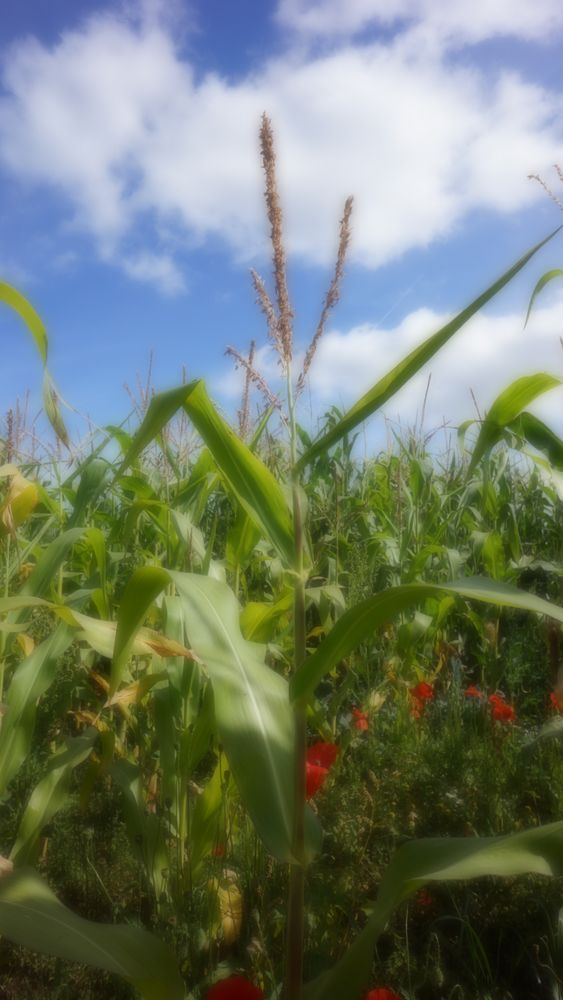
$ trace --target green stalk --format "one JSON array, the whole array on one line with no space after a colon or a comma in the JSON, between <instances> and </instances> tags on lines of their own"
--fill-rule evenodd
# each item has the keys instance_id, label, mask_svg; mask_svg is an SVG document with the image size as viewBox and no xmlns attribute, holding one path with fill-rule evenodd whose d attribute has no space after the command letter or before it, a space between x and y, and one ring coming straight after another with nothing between
<instances>
[{"instance_id":1,"label":"green stalk","mask_svg":"<svg viewBox=\"0 0 563 1000\"><path fill-rule=\"evenodd\" d=\"M2 631L0 634L0 703L3 699L5 668L6 634ZM9 596L10 570L10 556L11 538L9 532L6 537L5 564L4 598ZM0 714L0 728L2 723L2 717Z\"/></svg>"},{"instance_id":2,"label":"green stalk","mask_svg":"<svg viewBox=\"0 0 563 1000\"><path fill-rule=\"evenodd\" d=\"M299 475L297 470L295 410L291 387L291 375L288 370L288 403L292 473L292 492L295 548L294 553L294 670L298 671L305 660L306 652L305 584L304 567L304 528ZM304 935L304 905L305 867L303 862L290 865L288 905L286 992L286 1000L301 1000L303 979ZM303 859L305 835L306 755L306 708L299 702L294 709L295 737L295 790L292 847L293 858Z\"/></svg>"}]
</instances>

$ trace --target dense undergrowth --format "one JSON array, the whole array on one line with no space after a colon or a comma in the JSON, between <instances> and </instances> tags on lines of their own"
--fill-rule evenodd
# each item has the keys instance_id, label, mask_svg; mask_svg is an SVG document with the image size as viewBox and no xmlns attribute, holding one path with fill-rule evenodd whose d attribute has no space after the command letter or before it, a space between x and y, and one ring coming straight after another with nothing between
<instances>
[{"instance_id":1,"label":"dense undergrowth","mask_svg":"<svg viewBox=\"0 0 563 1000\"><path fill-rule=\"evenodd\" d=\"M256 273L252 279L280 365L280 392L274 393L254 367L255 344L247 355L227 349L246 377L236 435L197 381L139 400L139 428L109 427L68 464L60 448L70 445L47 366L48 340L42 321L21 293L0 281L0 302L15 310L33 336L44 366L44 407L61 447L47 460L25 453L25 427L9 413L0 446L0 992L12 1000L143 996L144 1000L470 1000L561 1000L563 981L562 672L561 668L563 441L525 407L563 381L545 372L523 375L499 394L484 418L460 428L458 444L441 457L419 433L396 436L391 448L368 462L354 459L354 436L554 235L534 246L480 296L405 357L343 415L333 407L314 440L298 421L298 402L329 315L338 298L350 233L352 198L345 202L334 274L313 337L297 372L271 126L264 115L260 138L274 263L274 298ZM267 407L253 424L249 398L253 385L265 396ZM550 271L536 285L532 301L560 271Z\"/></svg>"},{"instance_id":2,"label":"dense undergrowth","mask_svg":"<svg viewBox=\"0 0 563 1000\"><path fill-rule=\"evenodd\" d=\"M309 721L311 737L338 745L340 755L313 801L325 828L322 856L311 866L307 897L307 979L331 965L353 940L395 848L407 837L495 836L557 820L562 814L563 764L559 742L534 738L559 709L550 699L558 685L559 637L556 627L519 610L475 609L442 596L390 623L322 682ZM276 988L283 962L286 876L265 853L231 787L203 834L203 856L196 878L178 897L174 871L156 891L142 828L129 813L121 789L104 762L104 743L112 733L113 753L139 770L142 810L169 835L170 813L164 793L156 717L158 686L135 702L103 710L109 660L76 641L69 646L38 705L31 752L9 786L0 817L0 849L8 854L33 789L49 770L53 749L93 724L100 740L90 758L72 770L65 806L37 831L36 864L64 902L89 919L142 923L170 942L193 988L223 969L246 968L268 991ZM312 649L346 607L380 589L423 577L438 584L451 577L487 573L560 603L563 504L552 484L533 468L502 449L468 480L466 465L453 449L443 460L428 453L411 436L367 464L354 461L349 445L313 467L306 486L315 574L308 589L307 636ZM562 887L529 877L502 885L496 880L422 890L399 909L378 945L373 974L405 997L549 997L561 969L557 923ZM179 480L154 451L132 476L120 478L96 508L86 508L83 522L107 535L106 596L110 609L118 605L132 570L166 551L171 568L200 571L203 566L236 586L246 608L241 620L248 633L268 644L268 661L284 674L292 648L290 611L276 558L255 537L240 560L233 556L238 513L210 473L201 478L197 455ZM2 943L3 993L9 997L127 997L132 990L111 977ZM80 476L56 490L45 476L32 516L22 525L3 562L4 586L30 572L39 535L42 547L57 539L76 509ZM80 540L64 563L62 584L69 604L74 605L88 586L90 602L101 581L92 553ZM218 746L211 729L189 783L191 810L216 769ZM49 610L35 610L24 634L37 646L57 627ZM495 720L488 696L498 691L517 713L511 721ZM235 917L215 889L236 885ZM423 682L433 690L418 714L412 691ZM25 653L13 643L8 661L11 672ZM278 605L270 620L248 614ZM41 471L24 468L27 477L41 485Z\"/></svg>"}]
</instances>

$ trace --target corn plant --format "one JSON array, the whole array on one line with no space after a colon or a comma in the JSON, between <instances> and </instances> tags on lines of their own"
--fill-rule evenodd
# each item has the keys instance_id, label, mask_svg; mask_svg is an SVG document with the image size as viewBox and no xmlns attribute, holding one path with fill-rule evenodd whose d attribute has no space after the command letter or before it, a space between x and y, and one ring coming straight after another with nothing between
<instances>
[{"instance_id":1,"label":"corn plant","mask_svg":"<svg viewBox=\"0 0 563 1000\"><path fill-rule=\"evenodd\" d=\"M12 673L0 735L0 787L3 791L28 751L33 733L34 705L56 669L57 661L76 634L91 648L112 655L105 707L125 706L132 687L153 697L161 766L162 793L169 802L169 836L162 839L140 807L136 788L141 776L132 760L113 761L113 744L101 761L128 801L132 835L153 846L141 859L159 895L163 868L173 868L169 842L178 848L176 906L196 873L208 834L204 812L225 793L218 773L198 817L189 814L189 782L198 753L215 730L239 796L266 850L289 871L284 996L291 1000L324 1000L337 996L360 997L369 977L374 946L396 906L427 882L527 872L563 875L563 822L504 837L412 841L399 849L387 870L364 930L336 966L314 981L304 984L305 890L308 866L323 845L319 819L307 801L307 746L309 717L316 711L316 690L329 673L391 620L440 597L521 609L563 623L563 608L496 579L473 577L425 583L417 579L425 562L415 501L408 536L416 544L400 552L413 566L392 585L344 609L336 589L329 596L329 625L320 641L308 637L307 618L323 554L314 550L308 511L312 469L348 483L352 435L445 345L480 308L496 296L555 233L531 249L472 303L384 375L348 412L335 414L318 438L312 441L298 423L299 398L330 312L338 299L350 234L351 198L344 207L336 265L318 325L299 372L295 369L292 317L270 122L263 118L261 139L274 267L274 296L257 274L252 277L279 361L284 397L281 404L249 360L232 350L233 356L278 412L286 435L285 468L277 477L258 454L259 428L249 444L247 419L237 436L212 403L201 380L155 395L135 436L115 435L124 455L114 471L97 454L83 466L76 490L73 478L61 485L72 511L17 594L0 599L3 639L25 625L30 608L48 608L61 622L51 636L28 655ZM26 808L10 860L0 881L0 933L28 947L109 969L133 983L146 998L181 998L185 988L168 950L153 935L134 927L97 925L77 917L59 903L36 874L21 865L35 859L39 829L64 799L72 769L88 758L100 731L88 729L58 753ZM205 445L190 475L167 502L138 474L137 463L144 450L155 441L165 450L164 429L178 411L186 414ZM470 476L500 439L520 433L535 445L541 436L522 408L559 380L542 374L521 380L497 399L481 428L468 470ZM87 510L99 511L117 486L127 502L127 528L144 554L119 596L116 620L108 579L106 537L100 527L81 527ZM239 606L248 556L258 543L270 564L278 564L282 587L272 601ZM61 570L73 547L83 546L94 583L88 593L99 617L84 614L65 595ZM272 668L259 641L265 623L290 617L292 656L286 670ZM217 488L237 512L225 535L230 587L200 529L202 516L211 509L212 537L222 528L221 500L211 503ZM46 362L46 339L37 335L39 319L26 301L3 286L3 301L14 308L31 330ZM131 656L162 656L163 672L131 677ZM411 484L413 491L427 490L441 510L419 463ZM156 606L163 635L143 625ZM12 534L19 517L15 494L10 505ZM545 452L550 457L556 445L544 428ZM170 730L181 733L178 747L171 746ZM17 471L11 466L3 471L14 481ZM333 584L339 585L338 552Z\"/></svg>"}]
</instances>

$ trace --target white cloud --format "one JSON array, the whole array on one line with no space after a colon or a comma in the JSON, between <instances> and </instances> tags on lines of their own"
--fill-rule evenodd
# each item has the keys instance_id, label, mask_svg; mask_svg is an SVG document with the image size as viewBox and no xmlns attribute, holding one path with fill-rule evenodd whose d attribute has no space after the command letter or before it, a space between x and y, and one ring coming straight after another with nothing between
<instances>
[{"instance_id":1,"label":"white cloud","mask_svg":"<svg viewBox=\"0 0 563 1000\"><path fill-rule=\"evenodd\" d=\"M94 17L50 47L28 38L6 53L4 64L5 96L0 98L0 164L24 181L57 189L71 204L73 225L90 235L103 259L111 259L133 277L150 280L171 294L183 286L174 255L179 245L190 246L218 235L240 260L254 259L264 251L266 237L257 138L260 113L266 108L275 122L289 251L309 262L327 264L332 258L341 206L348 192L356 195L352 256L355 262L371 268L449 234L469 212L482 208L515 212L543 197L539 187L528 182L525 175L563 158L563 119L561 97L518 76L500 71L496 80L485 79L477 67L458 66L399 37L394 43L348 46L318 57L290 52L233 83L211 73L198 78L176 49L174 29L154 15L158 5L148 4L152 15L135 21L113 13ZM548 0L516 5L516 10L542 7ZM134 257L126 249L132 243L141 248Z\"/></svg>"},{"instance_id":2,"label":"white cloud","mask_svg":"<svg viewBox=\"0 0 563 1000\"><path fill-rule=\"evenodd\" d=\"M533 40L551 39L553 32L563 29L563 8L559 0L462 0L345 0L279 0L277 15L281 23L299 32L316 36L353 35L371 26L421 26L429 39L432 35L440 40L461 43L472 43L496 36L515 36Z\"/></svg>"},{"instance_id":3,"label":"white cloud","mask_svg":"<svg viewBox=\"0 0 563 1000\"><path fill-rule=\"evenodd\" d=\"M185 289L185 281L180 270L169 255L160 255L147 252L121 258L121 264L127 275L135 280L153 283L166 295L173 295Z\"/></svg>"},{"instance_id":4,"label":"white cloud","mask_svg":"<svg viewBox=\"0 0 563 1000\"><path fill-rule=\"evenodd\" d=\"M413 425L421 412L429 375L431 379L425 411L425 427L432 430L445 420L453 425L476 416L470 390L474 393L481 412L485 412L499 393L517 377L539 371L560 374L562 353L560 339L563 323L563 297L559 296L551 304L534 310L528 327L523 329L523 313L493 315L479 314L463 327L411 382L386 404L383 411L390 419L399 420L406 426ZM365 325L346 331L331 330L323 337L311 371L310 388L314 412L321 412L331 403L347 408L411 350L451 318L423 308L408 314L395 328L381 328ZM562 433L563 429L561 389L548 394L530 408Z\"/></svg>"}]
</instances>

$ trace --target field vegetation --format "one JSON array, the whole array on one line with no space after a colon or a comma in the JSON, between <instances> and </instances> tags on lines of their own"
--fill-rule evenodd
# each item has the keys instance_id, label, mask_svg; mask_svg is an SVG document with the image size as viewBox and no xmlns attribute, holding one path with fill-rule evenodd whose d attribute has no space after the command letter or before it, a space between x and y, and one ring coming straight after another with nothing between
<instances>
[{"instance_id":1,"label":"field vegetation","mask_svg":"<svg viewBox=\"0 0 563 1000\"><path fill-rule=\"evenodd\" d=\"M546 240L530 250L484 293L386 374L345 414L332 406L316 436L299 419L299 401L318 342L340 293L352 218L352 199L344 205L337 260L317 329L301 364L296 364L271 127L265 117L260 134L273 253L273 295L258 274L252 280L279 360L282 391L267 386L249 357L229 349L246 383L235 433L197 380L157 395L144 388L136 400L139 421L105 428L76 454L70 444L49 372L47 335L38 314L16 289L0 283L0 302L17 313L35 340L44 368L44 405L58 442L55 452L30 447L22 414L9 411L0 443L0 994L10 1000L143 997L147 1000L336 1000L487 1000L563 997L563 800L561 626L563 619L563 441L526 408L562 381L555 373L530 373L506 387L484 416L465 424L444 448L419 428L390 433L387 450L361 461L353 448L358 430L524 267ZM553 270L538 282L532 300L561 272Z\"/></svg>"}]
</instances>

